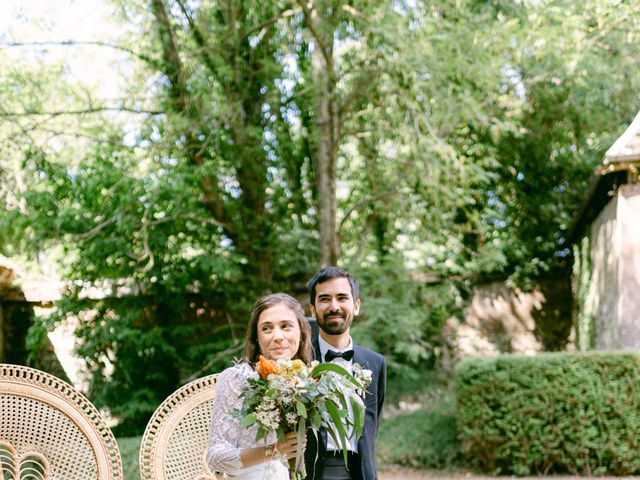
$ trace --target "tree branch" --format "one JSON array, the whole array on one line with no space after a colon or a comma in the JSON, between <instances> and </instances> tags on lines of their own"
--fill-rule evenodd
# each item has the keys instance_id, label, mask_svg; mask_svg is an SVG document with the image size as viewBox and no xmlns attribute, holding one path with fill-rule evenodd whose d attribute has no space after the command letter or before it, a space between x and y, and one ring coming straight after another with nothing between
<instances>
[{"instance_id":1,"label":"tree branch","mask_svg":"<svg viewBox=\"0 0 640 480\"><path fill-rule=\"evenodd\" d=\"M148 238L148 225L146 219L148 212L148 207L144 214L142 224L143 246L143 254L138 261L143 261L144 259L148 259L147 264L142 268L142 272L147 273L154 267L155 263L155 257L149 245Z\"/></svg>"},{"instance_id":2,"label":"tree branch","mask_svg":"<svg viewBox=\"0 0 640 480\"><path fill-rule=\"evenodd\" d=\"M0 112L0 117L13 118L33 116L49 116L53 117L67 115L79 115L97 113L109 111L133 113L137 114L154 115L163 115L167 112L154 110L145 110L126 107L115 107L101 106L103 107L98 107L76 110L46 111L39 111L29 110L22 112Z\"/></svg>"},{"instance_id":3,"label":"tree branch","mask_svg":"<svg viewBox=\"0 0 640 480\"><path fill-rule=\"evenodd\" d=\"M147 222L146 225L151 226L159 225L163 223L166 223L183 219L187 219L202 223L209 224L228 229L228 225L227 225L212 218L208 218L198 217L197 215L188 213L186 214L182 214L164 217L159 219Z\"/></svg>"},{"instance_id":4,"label":"tree branch","mask_svg":"<svg viewBox=\"0 0 640 480\"><path fill-rule=\"evenodd\" d=\"M369 18L361 12L354 8L353 6L349 5L341 5L342 10L343 10L352 16L356 18L364 19L365 20L369 22L372 20Z\"/></svg>"},{"instance_id":5,"label":"tree branch","mask_svg":"<svg viewBox=\"0 0 640 480\"><path fill-rule=\"evenodd\" d=\"M267 20L252 28L243 33L238 42L238 43L242 43L245 39L254 33L254 32L259 31L266 27L271 25L281 19L289 17L303 12L302 7L297 9L291 9L285 10L281 12L277 15L268 20Z\"/></svg>"},{"instance_id":6,"label":"tree branch","mask_svg":"<svg viewBox=\"0 0 640 480\"><path fill-rule=\"evenodd\" d=\"M86 232L78 234L74 237L79 240L90 240L97 236L99 232L108 226L113 224L117 221L117 216L114 216L100 223L90 230Z\"/></svg>"},{"instance_id":7,"label":"tree branch","mask_svg":"<svg viewBox=\"0 0 640 480\"><path fill-rule=\"evenodd\" d=\"M361 97L363 93L371 83L374 78L377 78L372 71L367 71L359 76L355 86L343 103L339 108L338 123L337 129L338 131L338 138L342 134L347 113L355 101Z\"/></svg>"},{"instance_id":8,"label":"tree branch","mask_svg":"<svg viewBox=\"0 0 640 480\"><path fill-rule=\"evenodd\" d=\"M316 40L317 46L321 51L326 65L330 75L334 75L333 68L333 60L329 54L325 43L322 38L320 34L315 27L311 18L311 13L305 4L305 0L297 0L297 1L304 13L305 23L311 34L314 39Z\"/></svg>"},{"instance_id":9,"label":"tree branch","mask_svg":"<svg viewBox=\"0 0 640 480\"><path fill-rule=\"evenodd\" d=\"M196 111L189 101L189 95L182 63L180 57L176 37L165 4L163 0L151 0L152 11L157 23L157 30L162 45L163 57L166 69L166 74L170 81L169 96L174 109L189 119L197 119ZM221 220L226 219L226 212L221 190L214 175L205 175L200 182L204 197L204 203L216 219ZM185 133L188 159L194 165L201 167L204 163L202 144L190 128ZM196 41L205 41L198 29L193 25ZM185 5L179 2L191 26L193 22ZM207 44L203 43L203 47Z\"/></svg>"},{"instance_id":10,"label":"tree branch","mask_svg":"<svg viewBox=\"0 0 640 480\"><path fill-rule=\"evenodd\" d=\"M169 93L175 108L189 117L191 117L186 88L185 76L176 41L175 33L163 0L152 0L151 7L154 16L157 22L157 28L160 42L161 42L165 69L163 71L170 83Z\"/></svg>"},{"instance_id":11,"label":"tree branch","mask_svg":"<svg viewBox=\"0 0 640 480\"><path fill-rule=\"evenodd\" d=\"M139 260L140 259L148 258L147 228L165 223L185 219L189 219L198 222L212 225L224 228L228 228L228 226L212 218L207 218L199 217L194 214L187 213L169 216L150 221L144 220L137 226L143 230L143 234L145 246L145 252L142 256L136 255L135 258ZM103 229L113 224L117 221L118 215L114 215L113 217L105 220L94 227L91 230L75 235L77 240L90 240L96 236Z\"/></svg>"},{"instance_id":12,"label":"tree branch","mask_svg":"<svg viewBox=\"0 0 640 480\"><path fill-rule=\"evenodd\" d=\"M85 41L63 40L61 41L46 41L24 42L18 42L0 43L0 48L28 47L37 46L96 46L109 48L125 52L149 64L154 68L159 69L161 64L158 61L151 58L142 53L136 52L127 47L106 42L94 41Z\"/></svg>"},{"instance_id":13,"label":"tree branch","mask_svg":"<svg viewBox=\"0 0 640 480\"><path fill-rule=\"evenodd\" d=\"M354 211L358 208L363 205L398 193L397 189L393 189L374 195L370 195L359 200L351 206L345 214L338 227L337 232L338 236L341 236L341 231L343 227L347 220Z\"/></svg>"},{"instance_id":14,"label":"tree branch","mask_svg":"<svg viewBox=\"0 0 640 480\"><path fill-rule=\"evenodd\" d=\"M196 44L200 47L197 53L201 53L205 64L213 75L217 75L217 69L215 63L208 53L209 47L202 33L195 23L183 0L176 0L191 29Z\"/></svg>"},{"instance_id":15,"label":"tree branch","mask_svg":"<svg viewBox=\"0 0 640 480\"><path fill-rule=\"evenodd\" d=\"M241 351L243 347L243 343L237 343L226 349L217 353L214 357L198 370L186 378L181 381L182 384L186 384L190 382L199 378L205 372L211 369L212 366L222 359L229 355L237 353Z\"/></svg>"}]
</instances>

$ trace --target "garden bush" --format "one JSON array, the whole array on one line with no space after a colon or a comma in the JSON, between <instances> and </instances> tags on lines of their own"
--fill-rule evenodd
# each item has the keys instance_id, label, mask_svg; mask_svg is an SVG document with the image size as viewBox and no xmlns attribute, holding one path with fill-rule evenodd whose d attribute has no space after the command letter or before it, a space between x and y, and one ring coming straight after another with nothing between
<instances>
[{"instance_id":1,"label":"garden bush","mask_svg":"<svg viewBox=\"0 0 640 480\"><path fill-rule=\"evenodd\" d=\"M604 353L559 353L530 356L505 355L492 358L472 358L461 361L456 370L456 393L458 404L458 427L464 455L471 464L494 473L507 473L522 475L557 473L596 475L606 474L627 475L640 473L640 354L628 352L608 352Z\"/></svg>"}]
</instances>

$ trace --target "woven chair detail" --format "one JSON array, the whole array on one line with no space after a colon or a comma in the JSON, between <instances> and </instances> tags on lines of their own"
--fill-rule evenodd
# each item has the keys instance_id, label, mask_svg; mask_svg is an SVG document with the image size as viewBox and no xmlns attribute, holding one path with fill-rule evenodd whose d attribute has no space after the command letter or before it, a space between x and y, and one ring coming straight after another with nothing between
<instances>
[{"instance_id":1,"label":"woven chair detail","mask_svg":"<svg viewBox=\"0 0 640 480\"><path fill-rule=\"evenodd\" d=\"M27 452L19 458L15 448L7 442L0 441L0 479L11 480L47 480L49 478L49 464L45 457L39 452Z\"/></svg>"},{"instance_id":2,"label":"woven chair detail","mask_svg":"<svg viewBox=\"0 0 640 480\"><path fill-rule=\"evenodd\" d=\"M216 393L215 387L217 375L213 374L196 380L182 387L169 396L156 410L147 425L140 447L140 472L142 480L215 480L219 478L208 468L205 457L211 420L211 412Z\"/></svg>"},{"instance_id":3,"label":"woven chair detail","mask_svg":"<svg viewBox=\"0 0 640 480\"><path fill-rule=\"evenodd\" d=\"M90 401L76 389L59 379L44 372L23 366L0 364L0 474L0 478L10 479L57 480L123 480L120 452L115 439L104 419Z\"/></svg>"}]
</instances>

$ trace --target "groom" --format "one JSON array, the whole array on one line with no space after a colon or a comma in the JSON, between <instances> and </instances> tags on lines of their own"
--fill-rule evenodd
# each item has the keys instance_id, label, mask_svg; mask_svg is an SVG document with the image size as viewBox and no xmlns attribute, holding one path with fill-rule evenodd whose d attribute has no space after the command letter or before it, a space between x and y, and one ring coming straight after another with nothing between
<instances>
[{"instance_id":1,"label":"groom","mask_svg":"<svg viewBox=\"0 0 640 480\"><path fill-rule=\"evenodd\" d=\"M316 321L311 321L315 359L321 362L334 362L350 370L354 362L372 371L372 380L364 399L366 408L363 432L359 439L353 439L348 447L348 465L345 467L342 449L337 445L323 428L317 437L312 433L308 434L305 455L306 468L309 480L377 480L377 474L375 460L375 441L385 394L386 382L386 363L382 355L354 344L350 334L350 327L354 317L359 314L360 304L358 283L350 274L336 267L327 267L314 275L307 285L310 296L310 310Z\"/></svg>"}]
</instances>

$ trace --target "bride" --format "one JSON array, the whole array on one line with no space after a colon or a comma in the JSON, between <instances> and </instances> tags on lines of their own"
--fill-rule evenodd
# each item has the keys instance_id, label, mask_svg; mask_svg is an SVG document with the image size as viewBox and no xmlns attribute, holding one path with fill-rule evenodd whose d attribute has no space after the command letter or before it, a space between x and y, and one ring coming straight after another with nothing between
<instances>
[{"instance_id":1,"label":"bride","mask_svg":"<svg viewBox=\"0 0 640 480\"><path fill-rule=\"evenodd\" d=\"M296 432L288 434L283 442L278 442L274 433L260 442L255 442L257 425L246 428L240 427L240 420L234 412L241 408L243 400L241 395L246 387L248 377L257 377L254 367L262 353L269 360L288 359L300 359L308 365L312 359L311 332L302 307L298 301L283 292L263 296L255 302L245 341L246 360L221 372L218 377L206 458L211 470L233 476L234 480L289 480L288 467L276 455L290 459L295 458L297 446Z\"/></svg>"}]
</instances>

